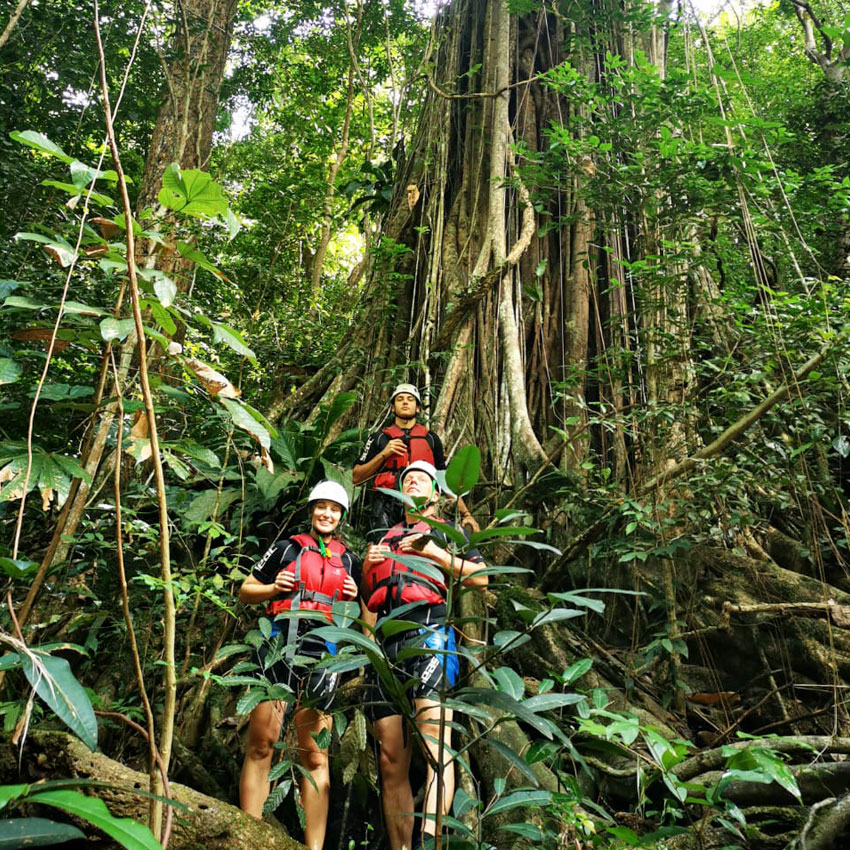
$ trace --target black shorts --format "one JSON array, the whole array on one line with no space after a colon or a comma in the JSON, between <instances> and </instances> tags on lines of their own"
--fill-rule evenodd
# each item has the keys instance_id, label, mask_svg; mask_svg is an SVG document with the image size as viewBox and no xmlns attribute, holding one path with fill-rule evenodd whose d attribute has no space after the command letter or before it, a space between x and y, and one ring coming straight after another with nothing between
<instances>
[{"instance_id":1,"label":"black shorts","mask_svg":"<svg viewBox=\"0 0 850 850\"><path fill-rule=\"evenodd\" d=\"M262 675L272 683L284 685L294 693L294 699L285 703L285 714L290 713L298 702L300 708L314 708L326 713L331 710L338 689L342 682L340 673L330 671L326 668L315 668L314 664L327 654L336 654L334 645L330 645L325 641L307 634L299 637L294 653L284 649L284 654L267 667L266 660L273 647L277 644L275 638L261 645L257 652L258 659Z\"/></svg>"},{"instance_id":2,"label":"black shorts","mask_svg":"<svg viewBox=\"0 0 850 850\"><path fill-rule=\"evenodd\" d=\"M393 636L381 644L392 673L404 688L405 692L410 700L421 698L439 699L444 690L449 690L457 683L459 672L459 658L457 652L454 630L438 622ZM370 674L372 698L372 715L375 720L401 713L400 707L394 703L377 674L373 670ZM405 654L403 658L398 657L403 650L424 650ZM438 650L433 653L426 650Z\"/></svg>"}]
</instances>

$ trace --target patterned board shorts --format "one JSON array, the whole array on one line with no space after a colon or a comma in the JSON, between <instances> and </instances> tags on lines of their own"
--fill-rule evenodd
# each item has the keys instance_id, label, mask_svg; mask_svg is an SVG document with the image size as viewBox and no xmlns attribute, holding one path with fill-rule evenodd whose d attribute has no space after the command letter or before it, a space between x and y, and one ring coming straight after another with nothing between
<instances>
[{"instance_id":1,"label":"patterned board shorts","mask_svg":"<svg viewBox=\"0 0 850 850\"><path fill-rule=\"evenodd\" d=\"M319 660L327 653L336 655L336 646L318 638L306 634L299 637L295 651L286 653L266 667L266 661L274 644L270 642L263 643L257 651L257 655L262 673L270 682L283 685L290 689L296 696L299 706L303 708L314 708L326 713L331 710L338 689L341 683L341 675L337 672L332 672L325 668L316 669L310 662ZM296 701L286 701L285 714L290 713L295 708ZM305 658L306 662L299 662L295 656Z\"/></svg>"}]
</instances>

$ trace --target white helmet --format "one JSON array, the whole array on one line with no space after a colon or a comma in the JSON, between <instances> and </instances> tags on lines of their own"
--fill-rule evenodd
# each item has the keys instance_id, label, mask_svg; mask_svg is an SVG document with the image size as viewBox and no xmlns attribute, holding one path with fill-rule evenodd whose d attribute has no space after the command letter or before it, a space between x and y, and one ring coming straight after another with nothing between
<instances>
[{"instance_id":1,"label":"white helmet","mask_svg":"<svg viewBox=\"0 0 850 850\"><path fill-rule=\"evenodd\" d=\"M395 388L390 399L390 405L398 394L405 393L412 395L421 406L421 397L418 389L415 385L408 383L401 383Z\"/></svg>"},{"instance_id":2,"label":"white helmet","mask_svg":"<svg viewBox=\"0 0 850 850\"><path fill-rule=\"evenodd\" d=\"M334 502L340 505L344 511L348 511L350 505L348 493L342 485L334 481L328 480L323 480L313 487L307 499L308 504L320 500L326 500Z\"/></svg>"},{"instance_id":3,"label":"white helmet","mask_svg":"<svg viewBox=\"0 0 850 850\"><path fill-rule=\"evenodd\" d=\"M439 492L439 483L437 477L437 470L433 464L424 460L416 460L403 469L399 477L398 482L399 490L403 486L403 482L407 474L415 470L423 471L430 476L434 483L436 492Z\"/></svg>"}]
</instances>

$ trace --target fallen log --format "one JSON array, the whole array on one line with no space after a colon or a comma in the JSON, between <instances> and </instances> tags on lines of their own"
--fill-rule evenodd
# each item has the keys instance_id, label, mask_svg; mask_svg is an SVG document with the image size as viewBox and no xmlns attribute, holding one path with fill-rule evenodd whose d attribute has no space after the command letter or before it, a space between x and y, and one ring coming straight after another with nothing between
<instances>
[{"instance_id":1,"label":"fallen log","mask_svg":"<svg viewBox=\"0 0 850 850\"><path fill-rule=\"evenodd\" d=\"M129 817L143 823L147 821L148 799L133 792L148 788L148 774L133 770L100 753L93 753L79 740L64 732L32 731L26 739L22 756L8 738L0 740L0 782L7 784L62 778L77 778L109 783L112 787L80 788L86 793L95 793L116 817ZM172 798L188 807L188 812L176 811L169 850L193 850L199 846L210 850L254 850L260 846L265 850L303 850L303 845L289 836L281 827L254 819L234 806L183 785L171 783ZM76 822L85 832L90 833L94 830L89 824ZM54 820L59 820L58 812L52 809L48 816Z\"/></svg>"}]
</instances>

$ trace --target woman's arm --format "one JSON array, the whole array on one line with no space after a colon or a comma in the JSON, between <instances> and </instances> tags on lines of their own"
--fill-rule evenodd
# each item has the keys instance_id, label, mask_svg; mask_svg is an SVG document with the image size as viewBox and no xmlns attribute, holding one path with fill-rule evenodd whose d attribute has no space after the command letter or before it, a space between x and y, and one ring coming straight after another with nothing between
<instances>
[{"instance_id":1,"label":"woman's arm","mask_svg":"<svg viewBox=\"0 0 850 850\"><path fill-rule=\"evenodd\" d=\"M240 601L245 604L258 604L263 603L281 594L291 591L294 586L295 578L293 574L282 569L277 575L273 584L265 584L253 575L249 575L243 582L240 588L239 595Z\"/></svg>"}]
</instances>

